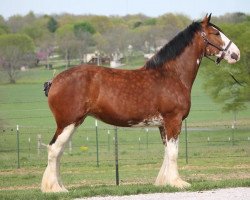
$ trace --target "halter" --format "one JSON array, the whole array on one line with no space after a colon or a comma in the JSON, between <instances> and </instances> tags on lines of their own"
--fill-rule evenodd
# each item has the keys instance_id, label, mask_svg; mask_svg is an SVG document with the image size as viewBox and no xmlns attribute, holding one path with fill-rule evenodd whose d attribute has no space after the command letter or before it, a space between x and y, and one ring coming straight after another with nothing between
<instances>
[{"instance_id":1,"label":"halter","mask_svg":"<svg viewBox=\"0 0 250 200\"><path fill-rule=\"evenodd\" d=\"M213 61L218 65L224 57L226 53L226 52L229 48L232 43L231 39L228 44L225 49L224 49L210 41L206 36L206 33L205 32L201 32L201 35L204 40L204 41L206 45L205 47L207 47L207 45L210 45L216 48L221 51L222 51L222 53L220 57L215 60L214 60L208 56L207 55L203 55L207 58Z\"/></svg>"}]
</instances>

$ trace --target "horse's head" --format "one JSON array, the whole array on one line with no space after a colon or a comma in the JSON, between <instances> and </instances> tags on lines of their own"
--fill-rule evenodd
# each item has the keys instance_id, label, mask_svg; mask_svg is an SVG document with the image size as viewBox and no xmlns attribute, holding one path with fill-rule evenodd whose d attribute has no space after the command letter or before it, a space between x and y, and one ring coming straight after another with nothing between
<instances>
[{"instance_id":1,"label":"horse's head","mask_svg":"<svg viewBox=\"0 0 250 200\"><path fill-rule=\"evenodd\" d=\"M205 49L205 56L216 56L217 58L216 62L217 64L223 59L225 59L229 64L234 63L240 60L240 51L236 45L229 39L225 36L223 32L216 26L214 24L210 23L211 15L211 13L208 17L207 14L201 23L202 27L201 35L203 38L206 46Z\"/></svg>"}]
</instances>

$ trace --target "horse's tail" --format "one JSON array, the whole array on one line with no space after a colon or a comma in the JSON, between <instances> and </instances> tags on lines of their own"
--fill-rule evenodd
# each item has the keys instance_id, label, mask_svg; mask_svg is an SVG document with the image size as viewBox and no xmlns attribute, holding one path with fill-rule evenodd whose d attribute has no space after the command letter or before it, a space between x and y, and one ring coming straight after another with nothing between
<instances>
[{"instance_id":1,"label":"horse's tail","mask_svg":"<svg viewBox=\"0 0 250 200\"><path fill-rule=\"evenodd\" d=\"M48 81L44 83L44 87L43 91L45 92L45 96L49 97L48 96L49 90L52 84L52 83L51 79L50 81Z\"/></svg>"}]
</instances>

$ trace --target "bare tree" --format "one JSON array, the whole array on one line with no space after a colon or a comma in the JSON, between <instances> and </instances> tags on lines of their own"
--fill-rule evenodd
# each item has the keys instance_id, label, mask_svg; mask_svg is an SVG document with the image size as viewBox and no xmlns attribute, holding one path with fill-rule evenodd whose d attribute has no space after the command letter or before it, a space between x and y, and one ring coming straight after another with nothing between
<instances>
[{"instance_id":1,"label":"bare tree","mask_svg":"<svg viewBox=\"0 0 250 200\"><path fill-rule=\"evenodd\" d=\"M76 57L77 53L78 42L73 32L66 32L62 35L58 35L57 38L57 43L59 47L61 53L65 58L65 59L67 62L66 68L70 67L71 60L75 57Z\"/></svg>"},{"instance_id":2,"label":"bare tree","mask_svg":"<svg viewBox=\"0 0 250 200\"><path fill-rule=\"evenodd\" d=\"M23 54L18 47L14 46L9 46L5 48L4 52L2 51L0 51L0 63L4 70L6 71L9 78L9 82L12 83L16 83L16 77L18 69L20 69L21 66L28 66L32 63L34 63L35 58L33 53L29 53Z\"/></svg>"},{"instance_id":3,"label":"bare tree","mask_svg":"<svg viewBox=\"0 0 250 200\"><path fill-rule=\"evenodd\" d=\"M9 82L11 83L15 83L16 81L16 75L18 68L19 70L21 66L29 66L35 60L34 51L34 46L33 42L29 37L25 35L15 34L8 34L4 35L0 35L0 64L2 67L7 73L9 78Z\"/></svg>"}]
</instances>

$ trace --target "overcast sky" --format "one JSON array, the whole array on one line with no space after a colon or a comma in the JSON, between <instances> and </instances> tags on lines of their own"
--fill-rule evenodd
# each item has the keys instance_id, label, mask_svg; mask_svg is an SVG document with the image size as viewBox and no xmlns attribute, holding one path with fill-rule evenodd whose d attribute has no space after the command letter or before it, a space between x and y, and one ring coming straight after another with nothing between
<instances>
[{"instance_id":1,"label":"overcast sky","mask_svg":"<svg viewBox=\"0 0 250 200\"><path fill-rule=\"evenodd\" d=\"M181 13L187 15L192 19L197 19L203 17L207 13L212 13L216 16L222 15L229 12L242 12L250 14L250 0L0 0L0 14L7 19L9 17L17 14L24 15L31 11L37 14L59 14L63 13L80 14L112 15L118 15L123 16L127 14L136 14L141 13L149 16L156 17L168 12L177 13Z\"/></svg>"}]
</instances>

